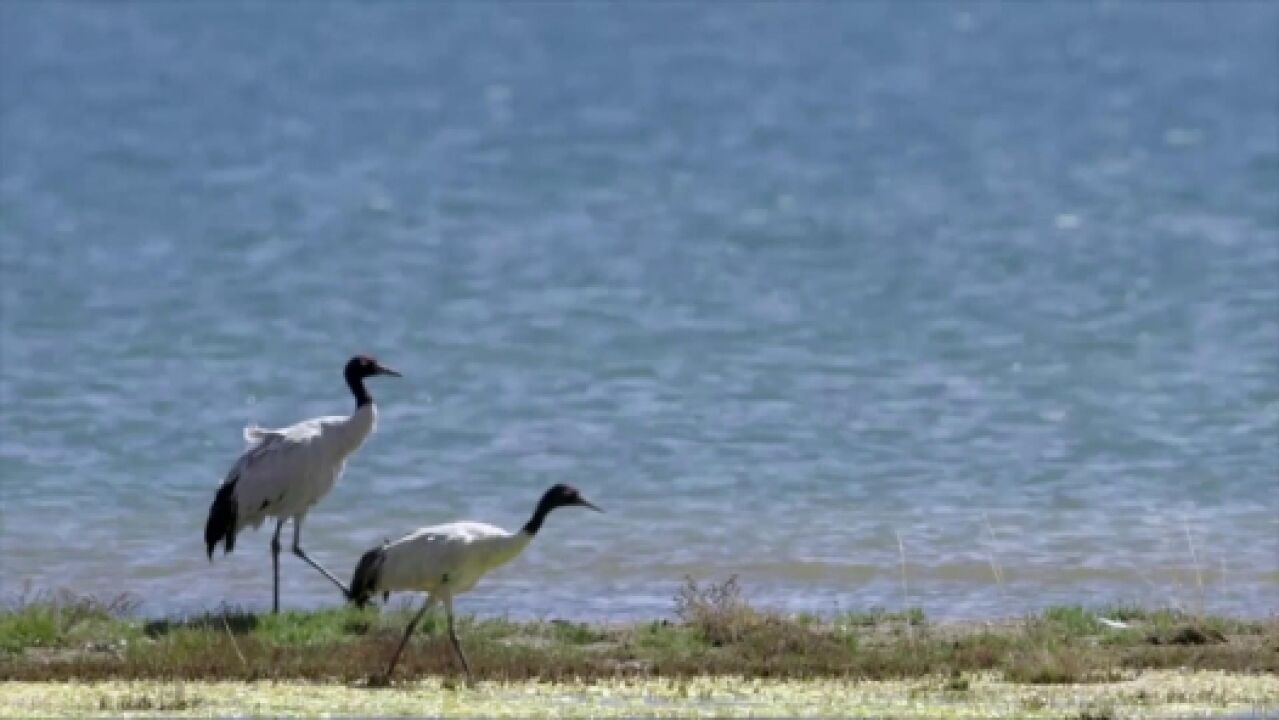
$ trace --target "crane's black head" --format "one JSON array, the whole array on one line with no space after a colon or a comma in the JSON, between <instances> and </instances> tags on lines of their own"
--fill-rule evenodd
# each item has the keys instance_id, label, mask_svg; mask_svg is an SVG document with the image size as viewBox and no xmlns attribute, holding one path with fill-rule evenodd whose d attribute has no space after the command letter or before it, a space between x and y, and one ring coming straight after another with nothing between
<instances>
[{"instance_id":1,"label":"crane's black head","mask_svg":"<svg viewBox=\"0 0 1279 720\"><path fill-rule=\"evenodd\" d=\"M577 505L586 507L599 512L603 512L600 508L583 498L577 489L567 484L556 484L547 490L542 499L542 503L547 503L550 509L567 506Z\"/></svg>"},{"instance_id":2,"label":"crane's black head","mask_svg":"<svg viewBox=\"0 0 1279 720\"><path fill-rule=\"evenodd\" d=\"M400 373L380 364L373 356L363 355L356 355L349 360L344 369L344 376L349 387L356 400L357 407L365 405L372 401L371 397L362 383L365 378L380 375L388 375L400 378Z\"/></svg>"},{"instance_id":3,"label":"crane's black head","mask_svg":"<svg viewBox=\"0 0 1279 720\"><path fill-rule=\"evenodd\" d=\"M374 357L367 355L354 355L348 362L344 370L345 377L350 381L380 375L388 375L400 378L400 373L379 363Z\"/></svg>"},{"instance_id":4,"label":"crane's black head","mask_svg":"<svg viewBox=\"0 0 1279 720\"><path fill-rule=\"evenodd\" d=\"M526 534L533 535L538 531L547 514L557 508L569 506L582 506L603 513L602 509L582 497L575 487L565 484L556 484L547 490L542 497L533 515L523 529Z\"/></svg>"}]
</instances>

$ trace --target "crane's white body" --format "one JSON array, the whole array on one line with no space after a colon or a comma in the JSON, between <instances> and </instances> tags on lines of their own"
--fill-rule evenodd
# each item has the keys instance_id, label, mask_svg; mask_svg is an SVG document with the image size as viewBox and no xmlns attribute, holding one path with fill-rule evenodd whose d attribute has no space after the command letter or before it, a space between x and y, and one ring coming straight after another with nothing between
<instances>
[{"instance_id":1,"label":"crane's white body","mask_svg":"<svg viewBox=\"0 0 1279 720\"><path fill-rule=\"evenodd\" d=\"M558 483L544 493L528 522L516 534L482 522L463 521L421 528L397 540L371 549L363 555L356 567L347 594L351 601L362 607L373 595L399 591L422 591L428 595L421 609L410 622L385 674L377 682L388 683L398 660L421 617L438 601L444 605L450 642L470 682L471 672L454 628L453 597L469 590L487 573L513 560L527 547L549 513L559 507L578 505L601 511L570 486Z\"/></svg>"},{"instance_id":2,"label":"crane's white body","mask_svg":"<svg viewBox=\"0 0 1279 720\"><path fill-rule=\"evenodd\" d=\"M378 375L400 376L397 372L380 364L370 355L356 355L349 359L343 371L344 379L355 400L355 410L348 417L330 416L316 418L278 429L247 427L244 432L247 447L224 478L210 506L204 534L207 557L212 562L215 549L221 543L225 554L233 551L238 533L247 526L259 527L269 516L277 519L271 542L273 581L273 612L278 612L280 535L284 524L291 519L293 523L292 553L317 570L349 597L349 591L343 583L306 553L301 544L301 528L305 516L314 505L329 493L343 472L347 458L363 444L376 425L377 411L363 380Z\"/></svg>"},{"instance_id":3,"label":"crane's white body","mask_svg":"<svg viewBox=\"0 0 1279 720\"><path fill-rule=\"evenodd\" d=\"M422 528L382 547L383 559L373 588L373 592L408 591L421 591L429 593L445 590L451 595L468 591L475 586L482 576L516 558L532 540L532 536L524 532L511 533L501 528L486 523L463 521Z\"/></svg>"},{"instance_id":4,"label":"crane's white body","mask_svg":"<svg viewBox=\"0 0 1279 720\"><path fill-rule=\"evenodd\" d=\"M285 428L271 429L250 426L243 431L249 446L227 474L224 483L235 482L234 497L237 507L235 532L247 526L259 527L267 517L299 520L321 499L329 493L344 470L346 459L359 448L375 428L377 412L374 403L370 402L360 406L348 417L330 416L310 419Z\"/></svg>"}]
</instances>

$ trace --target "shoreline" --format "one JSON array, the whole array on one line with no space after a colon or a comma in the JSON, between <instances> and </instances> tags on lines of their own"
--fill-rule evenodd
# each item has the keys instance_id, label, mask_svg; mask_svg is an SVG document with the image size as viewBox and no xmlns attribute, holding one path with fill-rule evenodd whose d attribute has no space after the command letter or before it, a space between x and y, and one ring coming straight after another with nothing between
<instances>
[{"instance_id":1,"label":"shoreline","mask_svg":"<svg viewBox=\"0 0 1279 720\"><path fill-rule=\"evenodd\" d=\"M1273 676L1239 676L1221 672L1149 671L1109 683L1040 686L1011 683L989 675L973 676L961 690L946 678L929 677L906 680L764 680L735 677L705 677L674 681L663 679L624 679L594 682L564 681L555 683L482 681L475 688L451 687L436 677L376 690L337 683L289 681L221 682L187 681L125 681L0 684L0 718L109 716L158 717L246 715L492 717L668 717L679 716L742 717L777 716L803 717L1018 718L1183 718L1192 716L1263 717L1279 709L1279 678Z\"/></svg>"},{"instance_id":2,"label":"shoreline","mask_svg":"<svg viewBox=\"0 0 1279 720\"><path fill-rule=\"evenodd\" d=\"M285 612L276 616L231 610L180 618L143 619L127 598L106 602L62 593L0 610L0 717L55 715L303 714L597 716L872 715L890 717L1174 717L1279 711L1279 615L1262 620L1191 614L1170 609L1055 607L1019 619L933 622L918 609L901 612L878 610L825 617L758 610L742 599L734 581L709 585L688 584L675 599L674 618L628 623L589 623L460 617L458 631L479 684L474 689L459 685L440 613L426 615L388 688L370 688L396 646L411 612L401 607Z\"/></svg>"}]
</instances>

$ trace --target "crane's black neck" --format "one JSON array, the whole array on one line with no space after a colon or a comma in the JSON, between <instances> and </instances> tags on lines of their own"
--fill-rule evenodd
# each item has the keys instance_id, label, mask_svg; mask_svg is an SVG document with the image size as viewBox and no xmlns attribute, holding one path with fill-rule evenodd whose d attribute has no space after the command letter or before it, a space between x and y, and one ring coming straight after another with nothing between
<instances>
[{"instance_id":1,"label":"crane's black neck","mask_svg":"<svg viewBox=\"0 0 1279 720\"><path fill-rule=\"evenodd\" d=\"M542 497L537 506L533 514L522 529L523 533L531 537L536 535L549 512L560 505L556 503L554 498L547 494Z\"/></svg>"},{"instance_id":2,"label":"crane's black neck","mask_svg":"<svg viewBox=\"0 0 1279 720\"><path fill-rule=\"evenodd\" d=\"M353 372L347 371L344 375L349 388L355 398L357 408L372 403L372 398L365 386L363 377Z\"/></svg>"}]
</instances>

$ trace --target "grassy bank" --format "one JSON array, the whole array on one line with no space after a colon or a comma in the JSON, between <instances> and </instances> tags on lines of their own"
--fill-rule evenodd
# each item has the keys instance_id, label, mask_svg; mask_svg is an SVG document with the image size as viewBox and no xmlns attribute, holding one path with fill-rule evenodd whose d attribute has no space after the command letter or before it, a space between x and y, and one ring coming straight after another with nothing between
<instances>
[{"instance_id":1,"label":"grassy bank","mask_svg":"<svg viewBox=\"0 0 1279 720\"><path fill-rule=\"evenodd\" d=\"M677 678L717 675L797 679L823 678L900 679L947 675L961 685L966 674L987 673L1012 682L1039 684L1098 682L1123 677L1131 671L1178 668L1249 673L1279 673L1279 618L1259 621L1189 615L1171 610L1052 608L1034 617L993 623L934 624L920 612L871 611L824 618L775 614L750 607L732 582L710 586L687 585L675 600L675 619L620 625L592 625L560 621L518 622L502 619L462 619L459 630L479 680L607 679L636 676ZM128 679L361 681L383 666L398 641L409 610L343 609L258 615L230 610L182 619L137 619L128 600L109 602L57 594L24 601L0 613L0 680ZM396 674L402 679L453 672L441 615L427 617Z\"/></svg>"},{"instance_id":2,"label":"grassy bank","mask_svg":"<svg viewBox=\"0 0 1279 720\"><path fill-rule=\"evenodd\" d=\"M454 671L440 615L428 617L397 671L397 686L384 691L366 688L369 676L385 667L410 611L343 608L270 616L228 610L187 618L141 619L127 598L109 603L62 594L21 602L0 613L0 714L25 714L41 707L68 714L138 712L219 712L237 707L260 714L305 712L314 698L329 696L335 713L560 714L559 699L604 700L627 716L710 703L713 714L797 714L801 708L834 710L833 701L865 713L924 715L946 708L950 716L1032 715L1098 717L1279 707L1279 619L1248 620L1190 615L1172 610L1053 608L1032 617L996 622L952 624L931 622L922 612L871 611L824 618L776 614L750 607L732 582L710 586L687 585L675 600L674 619L618 625L466 618L458 627L480 685L447 701L436 692Z\"/></svg>"}]
</instances>

